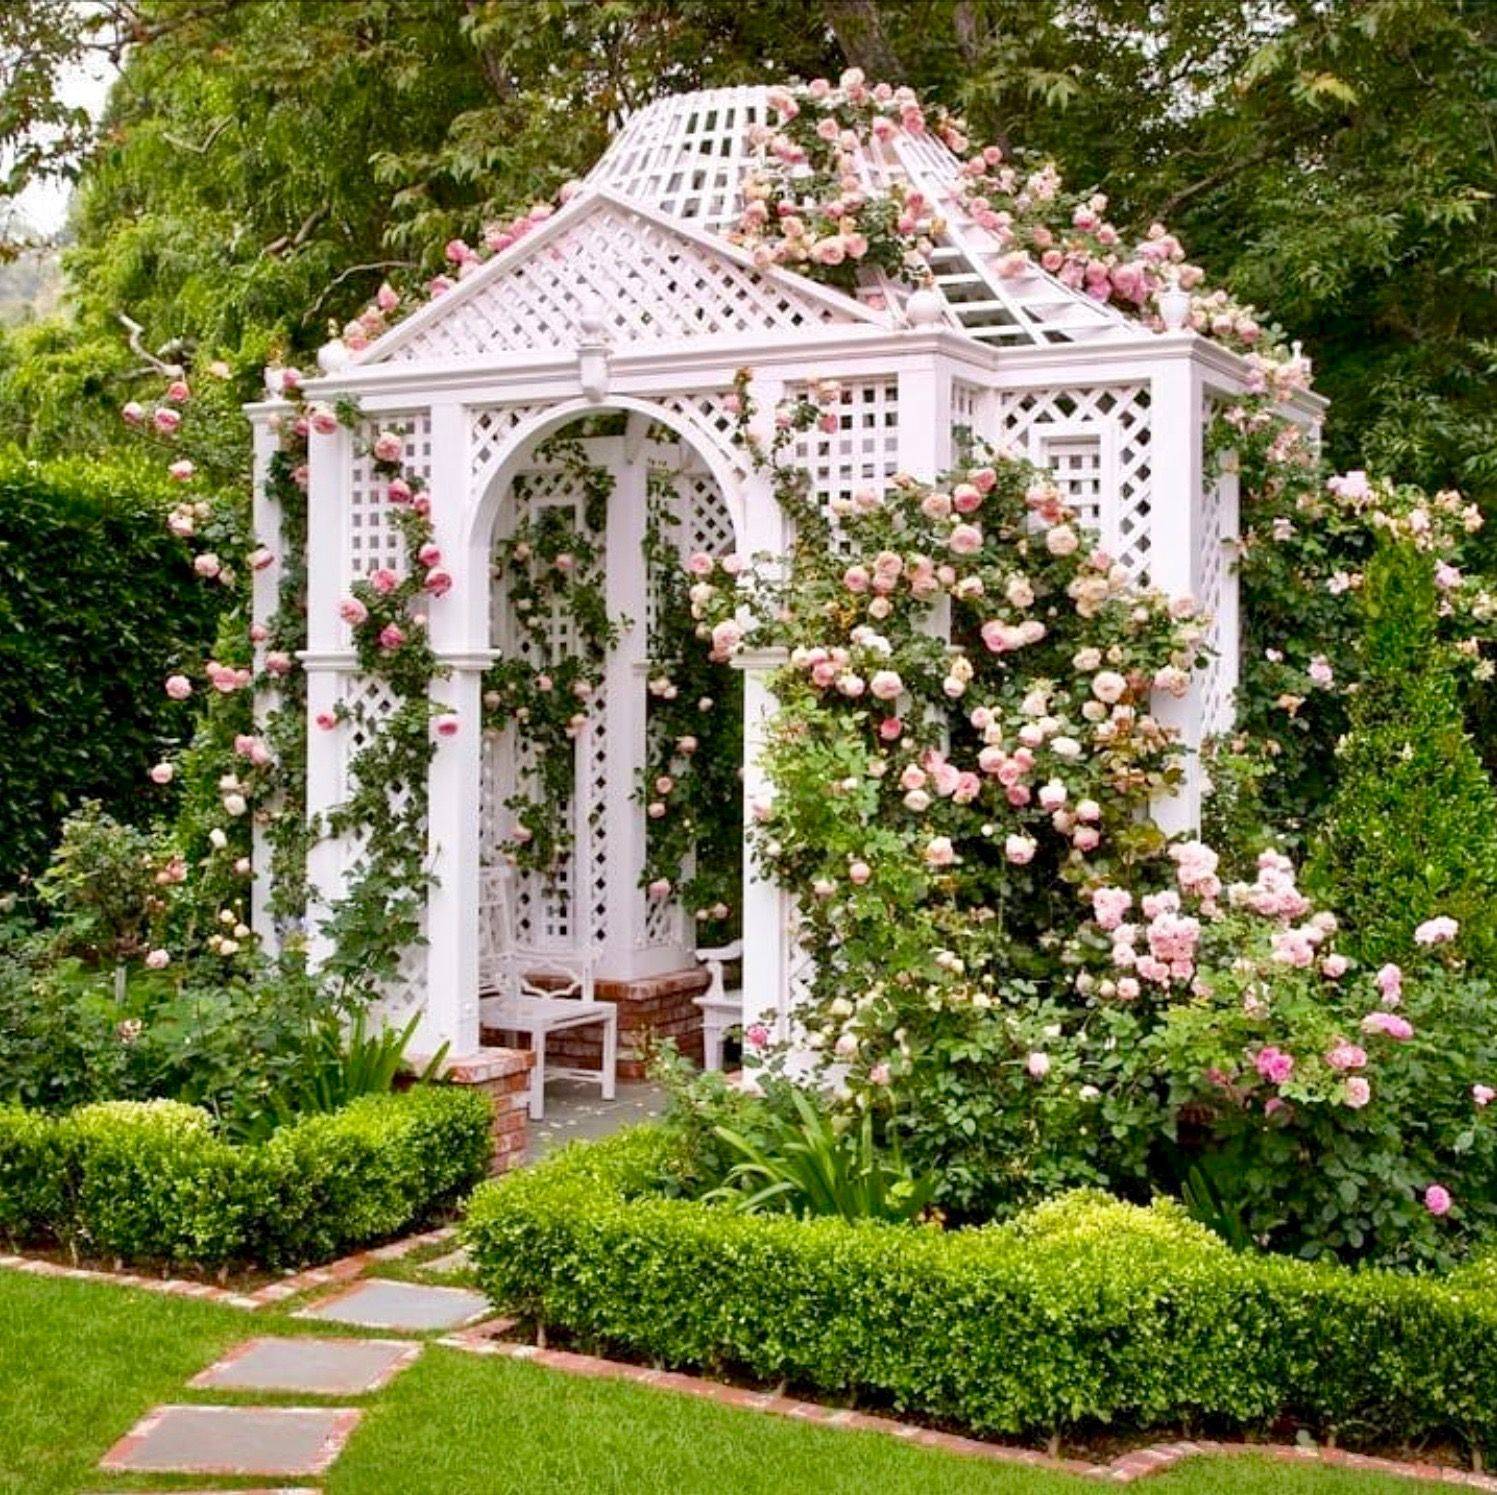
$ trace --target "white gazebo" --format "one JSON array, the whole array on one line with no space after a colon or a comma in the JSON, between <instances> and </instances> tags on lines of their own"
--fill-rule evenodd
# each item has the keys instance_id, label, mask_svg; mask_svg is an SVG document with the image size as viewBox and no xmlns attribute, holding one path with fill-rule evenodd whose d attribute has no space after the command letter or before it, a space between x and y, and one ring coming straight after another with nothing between
<instances>
[{"instance_id":1,"label":"white gazebo","mask_svg":"<svg viewBox=\"0 0 1497 1495\"><path fill-rule=\"evenodd\" d=\"M395 425L408 432L407 462L424 475L452 592L430 603L429 638L446 671L431 692L464 728L437 741L430 771L424 942L410 951L395 1003L422 1013L421 1047L447 1042L457 1057L479 1049L480 960L508 939L587 960L605 994L696 970L689 919L640 887L646 823L634 789L646 747L644 514L649 471L672 473L682 549L743 558L785 552L788 522L734 438L730 393L743 368L760 411L816 379L840 385L838 429L806 432L798 452L822 498L882 485L898 471L928 479L952 463L955 427L1049 465L1066 495L1116 557L1164 589L1197 596L1212 615L1212 657L1185 699L1160 704L1191 745L1228 725L1237 670L1236 489L1233 477L1209 478L1202 445L1213 402L1243 393L1252 373L1243 359L1186 330L1151 331L1037 270L999 275L999 244L958 202L959 160L930 136L894 135L859 158L871 189L904 179L941 207L945 228L934 252L937 294L910 292L875 272L850 296L783 269L762 268L724 236L740 215L742 178L756 163L749 127L767 119L766 90L737 87L666 98L631 118L577 192L554 216L357 354L325 349L324 373L306 388L316 401L357 400L370 432ZM525 762L514 732L480 732L483 672L515 640L501 583L491 580L493 550L522 512L578 502L542 444L581 416L613 412L612 434L585 437L589 460L613 475L603 534L609 613L628 619L577 744L567 863L554 878L493 877L504 861L505 805ZM351 698L378 706L381 683L362 678L337 604L355 578L405 563L387 500L353 431L310 437L307 682L309 718ZM795 989L794 908L743 861L743 1003L747 1018L785 1014ZM348 727L308 733L308 814L339 804L350 747ZM773 658L741 659L745 696L744 797L752 799ZM331 837L314 845L309 862L314 956L318 909L337 897L356 848ZM277 401L251 408L258 435L257 529L273 547L281 522L263 492ZM1196 773L1158 815L1176 830L1196 822L1200 790ZM257 615L275 606L274 566L256 577ZM1313 426L1321 402L1303 395L1291 414Z\"/></svg>"}]
</instances>

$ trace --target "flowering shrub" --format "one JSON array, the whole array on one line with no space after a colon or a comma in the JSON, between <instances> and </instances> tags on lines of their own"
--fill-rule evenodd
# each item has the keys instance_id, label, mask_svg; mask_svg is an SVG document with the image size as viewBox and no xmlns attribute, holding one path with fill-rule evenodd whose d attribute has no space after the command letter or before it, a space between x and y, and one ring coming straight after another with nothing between
<instances>
[{"instance_id":1,"label":"flowering shrub","mask_svg":"<svg viewBox=\"0 0 1497 1495\"><path fill-rule=\"evenodd\" d=\"M1168 845L1146 810L1178 771L1178 746L1154 705L1183 688L1202 648L1196 605L1139 589L1082 531L1044 474L976 451L932 485L904 477L820 509L786 455L797 429L819 420L825 389L763 417L740 390L744 435L797 528L786 572L778 579L701 575L691 593L704 643L723 656L750 640L786 648L766 763L772 788L755 807L757 856L800 903L800 941L815 964L799 1019L841 1108L882 1114L917 1164L941 1175L941 1204L961 1216L993 1214L1076 1183L1103 1183L1125 1193L1183 1189L1241 1223L1241 1237L1286 1250L1403 1260L1450 1257L1485 1223L1493 1163L1471 1090L1494 1058L1480 1050L1459 1064L1408 1061L1403 1050L1418 1031L1397 1010L1401 973L1384 973L1381 986L1335 947L1336 917L1311 905L1282 854L1265 851L1249 879L1229 885L1217 851L1198 841ZM1461 1121L1411 1137L1418 1106L1454 1106ZM1437 1004L1421 1041L1437 1051L1456 1036Z\"/></svg>"}]
</instances>

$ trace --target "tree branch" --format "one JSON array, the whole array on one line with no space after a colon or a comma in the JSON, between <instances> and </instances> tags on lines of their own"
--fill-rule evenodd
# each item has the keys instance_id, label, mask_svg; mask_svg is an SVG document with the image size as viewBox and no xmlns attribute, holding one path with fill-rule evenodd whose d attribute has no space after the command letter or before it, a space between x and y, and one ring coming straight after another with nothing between
<instances>
[{"instance_id":1,"label":"tree branch","mask_svg":"<svg viewBox=\"0 0 1497 1495\"><path fill-rule=\"evenodd\" d=\"M146 349L143 343L143 327L123 311L118 311L115 316L128 333L128 345L133 353L151 370L168 379L177 379L183 376L184 370L182 365L168 362Z\"/></svg>"},{"instance_id":2,"label":"tree branch","mask_svg":"<svg viewBox=\"0 0 1497 1495\"><path fill-rule=\"evenodd\" d=\"M341 284L356 274L378 270L386 270L398 268L413 269L417 267L415 261L393 259L367 263L347 267L327 283L317 298L304 313L304 320L314 317L334 290Z\"/></svg>"}]
</instances>

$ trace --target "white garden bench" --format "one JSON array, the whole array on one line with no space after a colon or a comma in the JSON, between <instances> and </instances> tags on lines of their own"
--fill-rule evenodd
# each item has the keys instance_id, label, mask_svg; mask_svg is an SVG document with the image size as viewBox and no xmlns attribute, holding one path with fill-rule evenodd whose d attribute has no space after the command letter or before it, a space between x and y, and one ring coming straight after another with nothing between
<instances>
[{"instance_id":1,"label":"white garden bench","mask_svg":"<svg viewBox=\"0 0 1497 1495\"><path fill-rule=\"evenodd\" d=\"M740 990L726 990L724 979L724 966L743 958L743 942L739 940L725 946L697 948L696 958L708 969L709 988L694 1002L703 1012L704 1069L721 1071L725 1038L731 1029L742 1025L742 995Z\"/></svg>"},{"instance_id":2,"label":"white garden bench","mask_svg":"<svg viewBox=\"0 0 1497 1495\"><path fill-rule=\"evenodd\" d=\"M481 928L496 932L485 941L480 956L480 1027L525 1035L534 1058L528 1093L530 1119L543 1120L546 1079L561 1078L599 1084L603 1100L614 1100L616 1091L618 1009L614 1003L595 999L592 961L587 957L516 947L509 936L508 868L487 868L482 875L483 901L491 917L481 920ZM551 1035L593 1026L602 1027L601 1066L596 1070L547 1063L547 1040Z\"/></svg>"}]
</instances>

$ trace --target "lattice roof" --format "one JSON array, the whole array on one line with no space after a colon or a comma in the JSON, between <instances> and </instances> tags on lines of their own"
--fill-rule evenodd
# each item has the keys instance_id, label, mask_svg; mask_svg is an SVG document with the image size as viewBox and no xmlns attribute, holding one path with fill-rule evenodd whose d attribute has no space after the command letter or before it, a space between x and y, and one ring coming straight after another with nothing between
<instances>
[{"instance_id":1,"label":"lattice roof","mask_svg":"<svg viewBox=\"0 0 1497 1495\"><path fill-rule=\"evenodd\" d=\"M947 321L989 344L1055 343L1129 334L1134 330L1120 313L1065 285L1036 266L1023 274L1004 277L994 267L1004 249L992 234L975 223L959 201L960 161L945 145L930 135L912 136L902 132L885 142L873 142L860 153L859 169L870 191L885 191L895 182L909 183L941 206L947 229L933 256L937 282L947 304ZM765 86L707 90L662 98L630 118L585 180L585 189L606 188L633 202L648 205L677 220L721 233L736 223L742 209L742 181L760 159L748 139L752 125L771 122Z\"/></svg>"}]
</instances>

